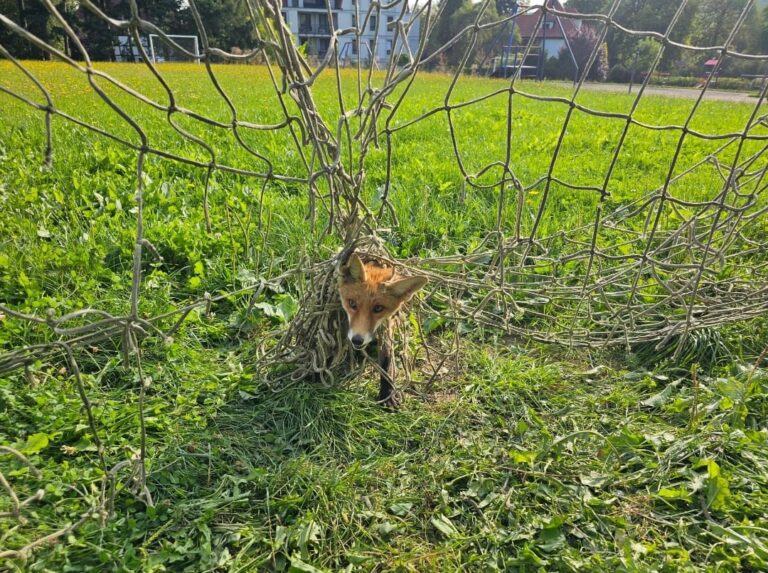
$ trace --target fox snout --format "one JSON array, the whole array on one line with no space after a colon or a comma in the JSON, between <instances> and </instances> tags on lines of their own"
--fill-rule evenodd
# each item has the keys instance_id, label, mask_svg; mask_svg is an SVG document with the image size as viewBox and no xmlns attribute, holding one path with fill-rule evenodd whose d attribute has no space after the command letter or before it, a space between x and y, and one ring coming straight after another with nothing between
<instances>
[{"instance_id":1,"label":"fox snout","mask_svg":"<svg viewBox=\"0 0 768 573\"><path fill-rule=\"evenodd\" d=\"M386 313L381 309L381 305L355 293L350 293L345 289L347 296L342 302L347 315L349 327L347 334L347 338L356 349L361 349L373 342L376 330L388 317L392 313Z\"/></svg>"},{"instance_id":2,"label":"fox snout","mask_svg":"<svg viewBox=\"0 0 768 573\"><path fill-rule=\"evenodd\" d=\"M352 344L356 349L361 349L368 345L373 339L371 333L366 333L362 335L349 328L348 334L348 338Z\"/></svg>"}]
</instances>

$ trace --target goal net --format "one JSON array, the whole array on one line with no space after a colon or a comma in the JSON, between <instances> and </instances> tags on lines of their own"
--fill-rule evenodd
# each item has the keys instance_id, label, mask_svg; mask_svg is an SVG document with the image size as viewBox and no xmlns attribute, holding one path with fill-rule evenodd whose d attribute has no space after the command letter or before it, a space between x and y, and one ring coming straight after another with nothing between
<instances>
[{"instance_id":1,"label":"goal net","mask_svg":"<svg viewBox=\"0 0 768 573\"><path fill-rule=\"evenodd\" d=\"M199 42L197 35L172 35L162 36L155 34L149 34L149 53L151 58L154 63L174 62L200 62Z\"/></svg>"},{"instance_id":2,"label":"goal net","mask_svg":"<svg viewBox=\"0 0 768 573\"><path fill-rule=\"evenodd\" d=\"M122 121L120 130L83 115L83 110L58 108L53 88L3 45L0 52L27 84L0 84L6 96L39 112L47 129L46 162L54 149L52 117L136 153L136 216L141 223L148 158L157 158L192 173L203 172L202 198L206 230L212 233L210 195L218 176L238 175L258 186L257 212L263 217L268 199L288 189L305 196L307 228L301 231L311 238L308 264L333 263L327 246L377 245L383 256L403 255L412 271L429 274L432 281L421 310L446 325L467 322L542 341L584 346L681 345L692 332L763 315L768 311L768 267L760 259L766 248L766 151L765 86L749 101L736 127L712 128L705 120L713 85L729 62L766 62L768 55L742 53L733 47L752 5L734 13L717 46L691 46L674 34L685 5L683 1L660 30L626 30L614 18L618 0L604 14L580 15L548 5L493 12L489 1L477 6L473 18L453 37L438 39L442 2L374 4L345 14L342 2L307 4L331 11L298 12L278 1L244 3L252 23L252 48L228 51L215 45L194 1L188 7L197 35L169 35L149 19L117 19L86 0L81 9L132 40L126 43L158 84L131 83L91 59L88 45L74 29L83 22L46 2L52 20L69 42L48 42L2 14L0 22L15 41L62 62L88 82L85 89ZM521 62L544 52L554 33L571 34L569 57L580 50L576 83L557 86L551 94L523 80L523 66L513 67L510 77L489 81L469 74L494 55L494 33L507 43L526 16L528 38L515 57ZM328 349L311 342L332 323L317 321L329 290L309 307L302 305L295 320L278 335L261 364L295 362L305 374L323 374L345 357L339 340L328 340ZM611 33L642 40L650 57L633 94L620 105L610 98L589 98L588 75L601 58L605 37ZM698 90L675 114L650 114L647 89L666 54L720 54L709 60ZM185 94L165 78L159 63L181 59L203 61L199 77L206 77L222 107L217 113L178 103ZM142 262L151 241L138 224L129 317L116 317L106 333L96 320L93 337L128 331L140 315ZM256 101L213 63L257 61L264 65ZM12 349L0 359L0 370L22 365L40 352L58 352L60 342ZM471 221L459 219L433 232L425 212L475 208ZM160 110L179 145L168 147L143 120ZM411 134L442 148L441 160L420 159ZM445 81L430 79L424 72L446 69L449 54L454 62ZM459 246L448 240L459 221L469 230ZM491 117L491 131L475 132L474 122ZM176 311L182 315L203 302L186 299ZM347 62L357 71L342 70L344 55L353 51L360 56ZM40 321L9 308L2 311L22 321ZM593 136L602 143L590 148Z\"/></svg>"}]
</instances>

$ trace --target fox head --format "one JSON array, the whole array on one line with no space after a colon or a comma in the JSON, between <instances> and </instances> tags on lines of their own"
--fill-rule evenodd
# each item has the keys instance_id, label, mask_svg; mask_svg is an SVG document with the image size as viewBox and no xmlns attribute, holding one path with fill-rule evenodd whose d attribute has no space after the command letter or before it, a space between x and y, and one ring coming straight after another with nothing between
<instances>
[{"instance_id":1,"label":"fox head","mask_svg":"<svg viewBox=\"0 0 768 573\"><path fill-rule=\"evenodd\" d=\"M348 318L349 328L347 337L355 348L363 348L372 341L377 328L391 316L420 289L429 281L424 276L400 277L394 273L394 269L381 267L373 264L364 264L356 254L352 254L345 265L341 266L339 276L339 292L342 304Z\"/></svg>"}]
</instances>

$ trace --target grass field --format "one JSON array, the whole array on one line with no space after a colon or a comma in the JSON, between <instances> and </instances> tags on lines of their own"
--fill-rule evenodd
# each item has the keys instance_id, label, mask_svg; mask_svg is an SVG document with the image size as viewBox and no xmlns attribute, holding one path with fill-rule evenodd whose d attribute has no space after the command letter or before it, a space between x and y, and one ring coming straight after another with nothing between
<instances>
[{"instance_id":1,"label":"grass field","mask_svg":"<svg viewBox=\"0 0 768 573\"><path fill-rule=\"evenodd\" d=\"M279 326L286 316L260 311L294 299L290 284L286 292L266 294L258 311L246 316L248 297L231 297L207 312L192 312L169 344L149 339L143 345L149 488L156 505L147 507L132 494L130 470L122 466L112 519L90 518L72 533L22 559L0 561L0 568L24 571L751 571L768 569L768 374L753 365L768 341L766 319L696 334L696 351L677 364L659 360L652 348L632 353L578 351L538 345L479 328L465 333L461 365L430 384L417 374L402 411L387 414L373 403L374 385L369 379L333 389L304 384L275 392L254 374L252 346L261 332ZM135 223L135 152L54 116L54 168L41 168L45 143L43 114L0 92L0 304L40 316L94 306L120 316L128 311ZM262 196L260 179L216 170L211 190L211 233L206 232L202 195L206 171L150 155L146 167L146 235L164 258L162 263L146 260L140 311L151 317L208 293L226 293L290 268L305 256L328 257L339 245L308 222L306 185L272 181ZM0 470L23 500L43 488L45 496L25 509L26 523L0 516L0 551L17 548L78 520L96 499L103 474L75 380L60 359L0 377L0 443L21 450L41 473L37 477L14 457L0 450ZM465 188L449 143L444 111L394 133L392 200L400 224L388 234L392 251L400 256L452 254L475 246L496 222L497 190ZM111 342L77 353L109 467L138 455L140 378L122 365L119 349ZM515 96L510 163L524 186L531 186L548 169L568 106ZM680 133L631 128L610 185L609 210L641 197L664 182ZM600 187L624 123L576 111L553 174L574 184ZM459 151L469 173L505 157L508 95L502 94L453 111ZM59 64L27 62L28 68L48 87L57 109L138 144L135 132L93 93L84 77ZM243 120L267 125L283 118L266 71L262 67L222 66L216 72ZM177 135L160 112L99 82L149 135L149 146L207 164L209 153ZM182 105L223 122L232 121L228 109L197 66L166 66L163 73ZM598 194L555 187L539 233L546 235L592 222ZM213 146L219 164L263 172L269 164L239 147L230 132L177 116L178 123ZM244 134L245 142L268 157L276 174L307 176L287 129ZM704 101L689 127L707 135L741 131L753 110L749 105ZM421 78L393 120L393 127L443 105L450 77L436 75ZM684 123L693 101L650 96L641 101L635 118L652 126ZM0 314L0 352L52 338L47 331ZM106 65L101 68L155 100L165 102L163 89L142 66ZM673 186L674 195L696 201L712 196L717 168L708 164ZM374 207L384 179L385 151L375 148L366 161L365 197ZM633 101L629 95L583 92L576 102L604 112L628 112ZM505 87L504 82L461 77L450 100L453 105ZM43 103L33 85L8 63L0 60L0 85ZM681 173L723 143L688 137L675 173ZM314 87L318 106L330 119L339 114L335 80L328 74ZM524 92L569 97L563 85L522 83ZM349 70L341 79L347 108L356 101L356 75ZM529 188L524 213L536 213L539 187ZM1 490L0 512L10 510L11 499ZM766 233L765 214L755 227ZM479 182L499 177L492 169ZM752 140L747 153L763 145Z\"/></svg>"}]
</instances>

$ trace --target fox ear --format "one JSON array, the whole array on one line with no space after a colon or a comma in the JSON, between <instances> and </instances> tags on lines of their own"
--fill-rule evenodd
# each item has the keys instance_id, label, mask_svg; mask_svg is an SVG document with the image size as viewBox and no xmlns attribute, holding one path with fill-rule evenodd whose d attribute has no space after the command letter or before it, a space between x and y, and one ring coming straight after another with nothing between
<instances>
[{"instance_id":1,"label":"fox ear","mask_svg":"<svg viewBox=\"0 0 768 573\"><path fill-rule=\"evenodd\" d=\"M350 280L354 282L364 282L366 279L366 273L364 265L358 255L352 253L347 262L342 268L342 277L346 280Z\"/></svg>"},{"instance_id":2,"label":"fox ear","mask_svg":"<svg viewBox=\"0 0 768 573\"><path fill-rule=\"evenodd\" d=\"M427 277L423 276L414 276L412 277L404 278L392 283L387 284L387 292L393 296L401 299L405 301L409 300L415 293L428 283Z\"/></svg>"}]
</instances>

